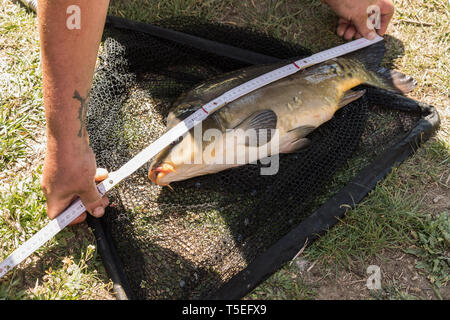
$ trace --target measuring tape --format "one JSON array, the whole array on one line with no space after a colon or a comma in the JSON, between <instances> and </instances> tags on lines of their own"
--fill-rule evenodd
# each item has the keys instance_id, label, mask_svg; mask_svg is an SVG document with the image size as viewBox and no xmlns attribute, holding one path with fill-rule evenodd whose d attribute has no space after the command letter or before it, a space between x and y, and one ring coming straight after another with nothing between
<instances>
[{"instance_id":1,"label":"measuring tape","mask_svg":"<svg viewBox=\"0 0 450 320\"><path fill-rule=\"evenodd\" d=\"M118 170L110 173L107 179L97 185L98 191L102 196L113 187L126 178L150 160L170 144L186 133L198 123L204 120L212 113L223 106L245 95L266 85L293 74L304 68L329 60L366 47L383 40L379 35L373 40L369 40L362 38L315 54L307 58L301 59L282 67L257 77L234 88L204 105L198 110L183 121L168 131L150 145L141 151ZM10 270L19 264L69 224L86 210L80 199L77 199L65 210L47 225L34 235L17 249L2 262L0 264L0 278Z\"/></svg>"}]
</instances>

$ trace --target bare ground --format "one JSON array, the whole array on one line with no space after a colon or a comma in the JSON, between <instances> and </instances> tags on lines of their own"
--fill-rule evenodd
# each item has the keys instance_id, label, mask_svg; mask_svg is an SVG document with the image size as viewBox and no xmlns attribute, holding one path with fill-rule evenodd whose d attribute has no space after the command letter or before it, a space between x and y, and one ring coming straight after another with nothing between
<instances>
[{"instance_id":1,"label":"bare ground","mask_svg":"<svg viewBox=\"0 0 450 320\"><path fill-rule=\"evenodd\" d=\"M374 259L368 264L363 264L355 262L353 266L347 269L341 268L327 268L318 263L314 265L300 257L293 261L299 268L298 275L302 280L304 284L313 287L316 293L315 299L320 300L348 300L383 299L422 299L426 300L443 299L447 300L450 299L450 290L449 286L443 287L438 290L431 285L427 278L414 267L417 261L415 258L410 255L396 251L387 251L380 254L380 257ZM381 290L369 290L367 286L367 280L370 275L366 272L369 265L379 266L381 270Z\"/></svg>"}]
</instances>

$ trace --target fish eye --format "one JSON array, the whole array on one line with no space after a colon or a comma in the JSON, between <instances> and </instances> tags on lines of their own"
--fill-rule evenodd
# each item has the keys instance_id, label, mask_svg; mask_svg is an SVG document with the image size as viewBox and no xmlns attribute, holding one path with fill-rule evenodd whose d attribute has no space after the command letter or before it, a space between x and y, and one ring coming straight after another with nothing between
<instances>
[{"instance_id":1,"label":"fish eye","mask_svg":"<svg viewBox=\"0 0 450 320\"><path fill-rule=\"evenodd\" d=\"M151 166L151 170L152 169L156 168L161 165L162 161L160 160L156 162Z\"/></svg>"}]
</instances>

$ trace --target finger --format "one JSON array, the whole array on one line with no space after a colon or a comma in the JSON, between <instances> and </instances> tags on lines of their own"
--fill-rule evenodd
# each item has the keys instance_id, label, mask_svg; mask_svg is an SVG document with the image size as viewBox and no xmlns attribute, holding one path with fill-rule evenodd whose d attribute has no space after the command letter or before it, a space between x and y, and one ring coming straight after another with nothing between
<instances>
[{"instance_id":1,"label":"finger","mask_svg":"<svg viewBox=\"0 0 450 320\"><path fill-rule=\"evenodd\" d=\"M60 214L75 200L73 196L72 197L68 197L56 199L56 198L52 196L48 196L44 191L45 195L47 204L47 214L49 218L53 220L55 218Z\"/></svg>"},{"instance_id":2,"label":"finger","mask_svg":"<svg viewBox=\"0 0 450 320\"><path fill-rule=\"evenodd\" d=\"M47 201L47 214L49 218L53 220L55 218L59 215L73 203L79 197L75 196L74 196L65 200L51 201ZM86 216L86 212L84 212L78 217L73 220L69 225L73 225L81 223L85 220Z\"/></svg>"},{"instance_id":3,"label":"finger","mask_svg":"<svg viewBox=\"0 0 450 320\"><path fill-rule=\"evenodd\" d=\"M374 29L372 24L368 23L368 19L366 15L362 15L352 21L353 24L355 28L355 34L353 34L353 36L358 32L367 39L372 40L376 37L376 33ZM371 28L368 28L370 24Z\"/></svg>"},{"instance_id":4,"label":"finger","mask_svg":"<svg viewBox=\"0 0 450 320\"><path fill-rule=\"evenodd\" d=\"M86 192L84 192L79 195L82 202L86 208L87 211L95 216L102 215L104 214L98 210L100 210L99 208L103 209L103 201L101 196L97 189L97 188L94 182L93 181L91 185L89 188ZM96 211L95 213L93 212Z\"/></svg>"},{"instance_id":5,"label":"finger","mask_svg":"<svg viewBox=\"0 0 450 320\"><path fill-rule=\"evenodd\" d=\"M382 36L383 35L386 33L390 20L391 21L393 14L389 14L391 15L382 15L380 21L380 29L378 29L378 34Z\"/></svg>"},{"instance_id":6,"label":"finger","mask_svg":"<svg viewBox=\"0 0 450 320\"><path fill-rule=\"evenodd\" d=\"M83 213L72 221L69 225L74 225L82 223L86 218L86 212L83 212ZM79 198L78 196L74 195L72 198L71 203Z\"/></svg>"},{"instance_id":7,"label":"finger","mask_svg":"<svg viewBox=\"0 0 450 320\"><path fill-rule=\"evenodd\" d=\"M350 25L347 29L343 36L345 40L352 40L355 35L357 32L354 26L352 25Z\"/></svg>"},{"instance_id":8,"label":"finger","mask_svg":"<svg viewBox=\"0 0 450 320\"><path fill-rule=\"evenodd\" d=\"M92 211L91 210L91 215L97 218L99 218L103 216L105 212L105 208L109 205L109 200L105 195L101 200L99 205L96 205Z\"/></svg>"},{"instance_id":9,"label":"finger","mask_svg":"<svg viewBox=\"0 0 450 320\"><path fill-rule=\"evenodd\" d=\"M85 212L80 215L80 216L76 218L69 224L70 226L78 224L84 222L85 218L86 220L87 214L86 212Z\"/></svg>"},{"instance_id":10,"label":"finger","mask_svg":"<svg viewBox=\"0 0 450 320\"><path fill-rule=\"evenodd\" d=\"M389 0L389 1L386 0L381 3L380 14L381 12L380 25L380 29L378 30L378 34L383 35L386 33L389 24L394 14L395 10L393 2Z\"/></svg>"},{"instance_id":11,"label":"finger","mask_svg":"<svg viewBox=\"0 0 450 320\"><path fill-rule=\"evenodd\" d=\"M107 170L103 168L97 168L96 172L95 179L96 182L100 182L106 179L106 177L107 179L109 174ZM106 208L109 204L109 200L107 196L105 194L102 198L102 204L103 208Z\"/></svg>"},{"instance_id":12,"label":"finger","mask_svg":"<svg viewBox=\"0 0 450 320\"><path fill-rule=\"evenodd\" d=\"M109 201L108 197L104 196L102 199L102 203L104 208L105 208L109 205Z\"/></svg>"},{"instance_id":13,"label":"finger","mask_svg":"<svg viewBox=\"0 0 450 320\"><path fill-rule=\"evenodd\" d=\"M348 20L340 18L338 22L337 32L336 30L336 32L339 37L342 37L347 29L350 23Z\"/></svg>"},{"instance_id":14,"label":"finger","mask_svg":"<svg viewBox=\"0 0 450 320\"><path fill-rule=\"evenodd\" d=\"M105 196L101 197L100 193L99 193L95 184L93 182L92 187L89 191L82 194L80 194L80 198L86 208L87 212L88 212L95 217L99 218L104 215L105 208L108 206L109 202L108 198ZM103 168L97 168L94 180L98 182L102 181L108 177L108 171Z\"/></svg>"},{"instance_id":15,"label":"finger","mask_svg":"<svg viewBox=\"0 0 450 320\"><path fill-rule=\"evenodd\" d=\"M103 168L97 168L96 171L95 178L95 182L100 182L104 180L108 177L109 174L107 170Z\"/></svg>"},{"instance_id":16,"label":"finger","mask_svg":"<svg viewBox=\"0 0 450 320\"><path fill-rule=\"evenodd\" d=\"M85 206L87 211L88 212L95 217L98 218L102 217L104 215L105 209L109 204L109 200L106 195L101 197L94 183L93 187L90 191L80 195L81 200Z\"/></svg>"},{"instance_id":17,"label":"finger","mask_svg":"<svg viewBox=\"0 0 450 320\"><path fill-rule=\"evenodd\" d=\"M358 31L354 37L355 39L359 39L363 37Z\"/></svg>"},{"instance_id":18,"label":"finger","mask_svg":"<svg viewBox=\"0 0 450 320\"><path fill-rule=\"evenodd\" d=\"M338 24L351 24L351 21L350 20L345 18L339 17L338 22Z\"/></svg>"},{"instance_id":19,"label":"finger","mask_svg":"<svg viewBox=\"0 0 450 320\"><path fill-rule=\"evenodd\" d=\"M105 210L103 206L98 206L93 210L92 211L91 215L97 218L103 217Z\"/></svg>"},{"instance_id":20,"label":"finger","mask_svg":"<svg viewBox=\"0 0 450 320\"><path fill-rule=\"evenodd\" d=\"M345 33L348 28L349 25L347 24L339 24L337 28L336 32L339 37L343 37Z\"/></svg>"}]
</instances>

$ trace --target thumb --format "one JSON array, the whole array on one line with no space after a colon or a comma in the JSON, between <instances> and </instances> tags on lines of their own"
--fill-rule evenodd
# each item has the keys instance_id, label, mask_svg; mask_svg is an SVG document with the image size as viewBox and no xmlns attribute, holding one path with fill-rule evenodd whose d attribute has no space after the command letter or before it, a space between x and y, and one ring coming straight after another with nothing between
<instances>
[{"instance_id":1,"label":"thumb","mask_svg":"<svg viewBox=\"0 0 450 320\"><path fill-rule=\"evenodd\" d=\"M358 32L364 37L369 40L373 40L376 36L376 32L374 28L374 24L370 22L370 18L366 15L361 15L358 17L353 19L352 21L357 31Z\"/></svg>"},{"instance_id":2,"label":"thumb","mask_svg":"<svg viewBox=\"0 0 450 320\"><path fill-rule=\"evenodd\" d=\"M85 192L78 194L87 211L91 214L97 218L103 216L104 212L104 208L108 205L108 200L105 196L103 199L97 189L97 187L93 181L92 183Z\"/></svg>"},{"instance_id":3,"label":"thumb","mask_svg":"<svg viewBox=\"0 0 450 320\"><path fill-rule=\"evenodd\" d=\"M86 208L87 211L97 218L100 218L105 212L105 208L108 204L108 198L104 195L102 199L97 189L94 182L94 189L91 189L90 193L87 194L87 197L80 195L80 198ZM108 178L108 170L101 168L97 168L94 179L95 182L100 182ZM86 218L86 211L82 216L78 217L79 221L77 219L71 223L75 224L84 221ZM93 201L88 201L93 198Z\"/></svg>"},{"instance_id":4,"label":"thumb","mask_svg":"<svg viewBox=\"0 0 450 320\"><path fill-rule=\"evenodd\" d=\"M100 182L104 180L108 177L109 174L107 170L103 168L97 168L96 171L95 178L95 182Z\"/></svg>"},{"instance_id":5,"label":"thumb","mask_svg":"<svg viewBox=\"0 0 450 320\"><path fill-rule=\"evenodd\" d=\"M80 193L80 198L86 208L86 211L95 216L100 215L98 216L102 216L104 211L102 198L100 194L97 189L97 187L94 182L93 180L92 183L87 190L82 193ZM100 208L102 209L97 209Z\"/></svg>"}]
</instances>

